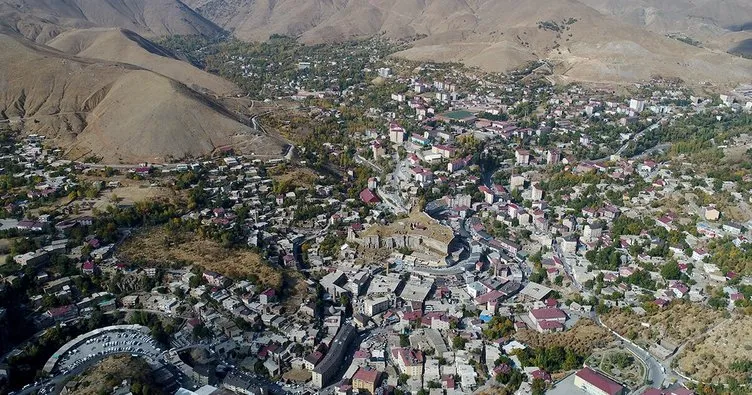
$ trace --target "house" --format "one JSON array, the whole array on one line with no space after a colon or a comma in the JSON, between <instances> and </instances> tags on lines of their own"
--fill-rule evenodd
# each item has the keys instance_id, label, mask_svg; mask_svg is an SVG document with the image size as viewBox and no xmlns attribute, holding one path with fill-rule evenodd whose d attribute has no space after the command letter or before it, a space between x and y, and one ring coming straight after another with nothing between
<instances>
[{"instance_id":1,"label":"house","mask_svg":"<svg viewBox=\"0 0 752 395\"><path fill-rule=\"evenodd\" d=\"M527 150L521 149L517 149L515 152L515 160L517 165L528 165L530 160L530 152Z\"/></svg>"},{"instance_id":2,"label":"house","mask_svg":"<svg viewBox=\"0 0 752 395\"><path fill-rule=\"evenodd\" d=\"M422 376L423 370L424 357L421 351L415 350L408 348L397 348L392 350L392 357L396 362L399 368L400 372L414 378L419 378Z\"/></svg>"},{"instance_id":3,"label":"house","mask_svg":"<svg viewBox=\"0 0 752 395\"><path fill-rule=\"evenodd\" d=\"M583 230L583 238L585 242L589 243L594 241L600 238L602 233L602 228L603 228L602 224L596 222L592 224L586 224Z\"/></svg>"},{"instance_id":4,"label":"house","mask_svg":"<svg viewBox=\"0 0 752 395\"><path fill-rule=\"evenodd\" d=\"M737 236L741 234L743 229L742 225L735 223L729 222L723 224L722 229L727 233L731 235Z\"/></svg>"},{"instance_id":5,"label":"house","mask_svg":"<svg viewBox=\"0 0 752 395\"><path fill-rule=\"evenodd\" d=\"M563 238L560 244L563 252L568 253L576 253L578 244L578 240L577 236L573 234L574 235L569 235Z\"/></svg>"},{"instance_id":6,"label":"house","mask_svg":"<svg viewBox=\"0 0 752 395\"><path fill-rule=\"evenodd\" d=\"M359 391L365 391L370 394L375 394L376 390L379 386L381 378L381 372L371 367L359 367L352 378L352 389Z\"/></svg>"},{"instance_id":7,"label":"house","mask_svg":"<svg viewBox=\"0 0 752 395\"><path fill-rule=\"evenodd\" d=\"M557 308L544 308L540 309L534 309L530 311L528 315L531 321L536 325L535 329L539 332L544 333L559 332L564 330L564 324L567 318L566 314L561 310Z\"/></svg>"},{"instance_id":8,"label":"house","mask_svg":"<svg viewBox=\"0 0 752 395\"><path fill-rule=\"evenodd\" d=\"M218 273L213 271L208 271L203 273L203 278L206 280L208 284L214 287L223 287L224 285L225 277Z\"/></svg>"},{"instance_id":9,"label":"house","mask_svg":"<svg viewBox=\"0 0 752 395\"><path fill-rule=\"evenodd\" d=\"M625 394L625 388L618 383L606 377L587 367L578 371L575 375L574 385L589 394L596 395L621 395Z\"/></svg>"},{"instance_id":10,"label":"house","mask_svg":"<svg viewBox=\"0 0 752 395\"><path fill-rule=\"evenodd\" d=\"M259 296L259 299L260 303L265 304L263 305L270 304L276 302L276 293L274 289L269 288L261 293Z\"/></svg>"},{"instance_id":11,"label":"house","mask_svg":"<svg viewBox=\"0 0 752 395\"><path fill-rule=\"evenodd\" d=\"M543 195L544 191L538 183L533 183L531 187L531 200L534 201L539 201L543 199Z\"/></svg>"},{"instance_id":12,"label":"house","mask_svg":"<svg viewBox=\"0 0 752 395\"><path fill-rule=\"evenodd\" d=\"M484 195L484 201L489 204L493 204L494 203L495 197L492 191L486 186L484 185L479 187L479 191Z\"/></svg>"},{"instance_id":13,"label":"house","mask_svg":"<svg viewBox=\"0 0 752 395\"><path fill-rule=\"evenodd\" d=\"M308 370L313 370L316 365L323 359L324 355L321 351L315 351L304 358L304 367Z\"/></svg>"},{"instance_id":14,"label":"house","mask_svg":"<svg viewBox=\"0 0 752 395\"><path fill-rule=\"evenodd\" d=\"M546 158L547 164L551 165L555 165L559 163L560 159L560 152L557 150L553 149L547 151L547 155Z\"/></svg>"},{"instance_id":15,"label":"house","mask_svg":"<svg viewBox=\"0 0 752 395\"><path fill-rule=\"evenodd\" d=\"M92 275L94 274L96 270L96 266L93 262L89 261L85 261L82 265L81 269L84 274L88 275Z\"/></svg>"},{"instance_id":16,"label":"house","mask_svg":"<svg viewBox=\"0 0 752 395\"><path fill-rule=\"evenodd\" d=\"M71 304L72 305L68 305L54 308L47 309L46 315L51 318L56 322L64 322L75 318L78 314L78 310L76 306Z\"/></svg>"},{"instance_id":17,"label":"house","mask_svg":"<svg viewBox=\"0 0 752 395\"><path fill-rule=\"evenodd\" d=\"M367 204L376 204L381 202L380 198L372 191L370 189L366 188L366 189L362 190L359 195L361 200L362 201Z\"/></svg>"}]
</instances>

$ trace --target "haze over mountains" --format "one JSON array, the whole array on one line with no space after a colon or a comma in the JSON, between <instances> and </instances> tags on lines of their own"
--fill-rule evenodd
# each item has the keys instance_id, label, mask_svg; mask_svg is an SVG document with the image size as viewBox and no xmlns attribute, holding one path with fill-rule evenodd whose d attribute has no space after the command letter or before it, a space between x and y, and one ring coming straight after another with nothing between
<instances>
[{"instance_id":1,"label":"haze over mountains","mask_svg":"<svg viewBox=\"0 0 752 395\"><path fill-rule=\"evenodd\" d=\"M274 34L286 34L311 43L377 36L399 39L415 39L411 47L396 56L425 61L458 61L492 71L506 71L534 60L547 59L558 81L612 82L620 83L644 80L652 76L679 77L692 84L710 83L724 88L752 80L752 61L727 54L727 50L752 43L752 5L744 0L523 0L184 0L0 0L0 118L20 117L34 120L26 123L27 129L56 137L73 156L93 152L113 161L153 160L207 154L247 133L250 129L216 100L221 97L234 95L238 90L233 84L184 62L149 40L171 34L213 36L226 30L242 40L263 40ZM679 33L702 42L698 47L666 37L667 33Z\"/></svg>"}]
</instances>

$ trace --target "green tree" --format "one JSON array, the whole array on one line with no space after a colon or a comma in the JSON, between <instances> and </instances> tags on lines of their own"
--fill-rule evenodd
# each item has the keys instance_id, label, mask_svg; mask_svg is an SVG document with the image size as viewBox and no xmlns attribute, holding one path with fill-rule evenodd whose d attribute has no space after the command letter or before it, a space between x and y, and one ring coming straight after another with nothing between
<instances>
[{"instance_id":1,"label":"green tree","mask_svg":"<svg viewBox=\"0 0 752 395\"><path fill-rule=\"evenodd\" d=\"M661 269L661 275L667 280L679 280L681 277L681 272L678 263L675 261L671 260L665 263Z\"/></svg>"}]
</instances>

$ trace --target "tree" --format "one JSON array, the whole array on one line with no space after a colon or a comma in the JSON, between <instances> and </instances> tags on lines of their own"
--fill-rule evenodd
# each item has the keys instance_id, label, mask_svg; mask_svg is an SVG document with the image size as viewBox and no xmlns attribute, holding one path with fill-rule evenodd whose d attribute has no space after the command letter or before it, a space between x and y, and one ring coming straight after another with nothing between
<instances>
[{"instance_id":1,"label":"tree","mask_svg":"<svg viewBox=\"0 0 752 395\"><path fill-rule=\"evenodd\" d=\"M467 340L460 336L455 336L452 341L453 347L456 350L464 350Z\"/></svg>"},{"instance_id":2,"label":"tree","mask_svg":"<svg viewBox=\"0 0 752 395\"><path fill-rule=\"evenodd\" d=\"M535 395L543 395L545 392L546 388L546 384L544 380L539 378L534 378L536 379L533 379L531 387L532 387L532 394Z\"/></svg>"},{"instance_id":3,"label":"tree","mask_svg":"<svg viewBox=\"0 0 752 395\"><path fill-rule=\"evenodd\" d=\"M663 265L661 269L661 275L667 280L679 280L681 277L681 272L678 263L672 260Z\"/></svg>"}]
</instances>

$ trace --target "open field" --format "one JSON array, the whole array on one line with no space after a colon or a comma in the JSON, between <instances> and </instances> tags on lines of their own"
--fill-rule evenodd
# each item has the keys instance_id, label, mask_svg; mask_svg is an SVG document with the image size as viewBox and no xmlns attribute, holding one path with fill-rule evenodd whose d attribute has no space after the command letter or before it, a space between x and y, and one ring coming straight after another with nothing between
<instances>
[{"instance_id":1,"label":"open field","mask_svg":"<svg viewBox=\"0 0 752 395\"><path fill-rule=\"evenodd\" d=\"M677 357L678 368L685 373L698 380L716 383L725 383L728 378L732 377L742 382L748 381L750 373L737 371L729 368L731 363L744 359L749 360L752 353L752 338L749 331L752 326L752 317L747 316L732 320L726 320L695 341L689 342L686 347Z\"/></svg>"},{"instance_id":2,"label":"open field","mask_svg":"<svg viewBox=\"0 0 752 395\"><path fill-rule=\"evenodd\" d=\"M276 184L279 185L280 192L287 192L300 187L305 188L313 187L316 183L318 177L313 170L306 168L291 167L286 165L280 165L268 170L269 174Z\"/></svg>"},{"instance_id":3,"label":"open field","mask_svg":"<svg viewBox=\"0 0 752 395\"><path fill-rule=\"evenodd\" d=\"M591 353L594 349L603 348L613 341L612 335L605 329L599 326L594 322L588 319L580 319L573 328L565 332L546 334L542 334L532 330L525 330L517 332L514 336L517 340L532 347L548 347L559 346L572 349L578 353L587 354Z\"/></svg>"},{"instance_id":4,"label":"open field","mask_svg":"<svg viewBox=\"0 0 752 395\"><path fill-rule=\"evenodd\" d=\"M604 323L617 332L629 338L633 338L637 341L652 343L658 340L668 340L681 344L707 331L720 321L723 313L699 305L688 303L676 303L663 310L641 317L631 312L623 311L612 311L602 318Z\"/></svg>"},{"instance_id":5,"label":"open field","mask_svg":"<svg viewBox=\"0 0 752 395\"><path fill-rule=\"evenodd\" d=\"M304 383L311 379L312 376L310 371L306 370L298 370L294 369L285 373L282 377L286 380L290 380L299 383Z\"/></svg>"},{"instance_id":6,"label":"open field","mask_svg":"<svg viewBox=\"0 0 752 395\"><path fill-rule=\"evenodd\" d=\"M176 236L169 234L164 228L155 228L146 232L136 235L125 242L120 250L120 257L132 261L143 261L153 265L171 266L178 262L182 264L195 264L206 270L215 271L231 278L246 278L252 275L257 276L260 282L266 286L280 288L283 279L281 271L264 262L259 255L249 250L225 248L215 241L203 239L191 233L182 233Z\"/></svg>"}]
</instances>

